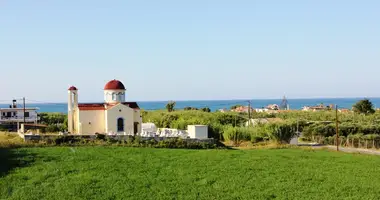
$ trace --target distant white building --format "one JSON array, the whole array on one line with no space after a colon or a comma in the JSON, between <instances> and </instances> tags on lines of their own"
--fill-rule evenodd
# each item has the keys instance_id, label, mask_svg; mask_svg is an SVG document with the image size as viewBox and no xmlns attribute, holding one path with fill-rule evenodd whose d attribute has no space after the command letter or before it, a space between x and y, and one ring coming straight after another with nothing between
<instances>
[{"instance_id":1,"label":"distant white building","mask_svg":"<svg viewBox=\"0 0 380 200\"><path fill-rule=\"evenodd\" d=\"M188 125L187 131L190 138L205 139L209 138L208 137L208 126L206 125Z\"/></svg>"},{"instance_id":2,"label":"distant white building","mask_svg":"<svg viewBox=\"0 0 380 200\"><path fill-rule=\"evenodd\" d=\"M153 123L142 123L142 132L157 132L157 128L155 124Z\"/></svg>"},{"instance_id":3,"label":"distant white building","mask_svg":"<svg viewBox=\"0 0 380 200\"><path fill-rule=\"evenodd\" d=\"M8 107L10 108L0 108L0 123L11 123L24 122L24 119L26 123L34 123L36 124L38 120L38 108L29 108L17 107L16 102L17 101L13 101L13 104ZM25 120L24 118L25 115Z\"/></svg>"},{"instance_id":4,"label":"distant white building","mask_svg":"<svg viewBox=\"0 0 380 200\"><path fill-rule=\"evenodd\" d=\"M255 109L254 110L254 111L260 113L267 112L270 110L266 108L257 108Z\"/></svg>"}]
</instances>

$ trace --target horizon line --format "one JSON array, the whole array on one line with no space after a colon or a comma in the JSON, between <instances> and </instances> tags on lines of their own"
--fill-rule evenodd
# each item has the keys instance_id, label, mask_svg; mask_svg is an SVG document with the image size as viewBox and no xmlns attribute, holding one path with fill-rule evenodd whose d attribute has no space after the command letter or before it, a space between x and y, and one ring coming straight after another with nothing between
<instances>
[{"instance_id":1,"label":"horizon line","mask_svg":"<svg viewBox=\"0 0 380 200\"><path fill-rule=\"evenodd\" d=\"M219 99L207 100L203 99L183 100L145 100L141 101L139 100L131 101L127 101L130 102L167 102L171 101L180 102L201 101L245 101L264 100L281 100L284 98L258 98L256 99ZM319 99L323 100L332 99L380 99L380 97L302 97L300 98L285 98L288 100L309 100L314 99L318 100ZM43 101L39 102L27 102L27 104L65 104L68 102L46 102ZM101 101L89 101L86 103L98 103ZM80 103L82 102L77 102Z\"/></svg>"}]
</instances>

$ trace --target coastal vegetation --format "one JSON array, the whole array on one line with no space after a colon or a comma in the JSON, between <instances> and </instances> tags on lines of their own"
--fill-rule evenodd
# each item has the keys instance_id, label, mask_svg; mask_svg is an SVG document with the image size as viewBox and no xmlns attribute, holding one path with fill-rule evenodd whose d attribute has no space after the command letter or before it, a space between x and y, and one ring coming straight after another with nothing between
<instances>
[{"instance_id":1,"label":"coastal vegetation","mask_svg":"<svg viewBox=\"0 0 380 200\"><path fill-rule=\"evenodd\" d=\"M110 146L133 147L163 148L178 149L223 149L227 148L224 144L214 140L201 141L197 140L189 140L178 138L172 138L164 140L144 139L138 136L117 136L113 137L102 134L97 134L93 137L88 135L87 136L75 135L71 135L51 136L53 135L46 136L42 136L41 140L35 140L25 141L19 137L17 133L10 133L0 132L0 148L10 148L33 147L43 147L66 146L74 147L87 146Z\"/></svg>"},{"instance_id":2,"label":"coastal vegetation","mask_svg":"<svg viewBox=\"0 0 380 200\"><path fill-rule=\"evenodd\" d=\"M249 142L253 144L273 142L282 144L287 143L298 133L302 133L301 140L329 144L334 144L334 139L336 132L336 110L323 110L315 112L307 111L298 111L294 110L269 113L261 112L252 112L250 115L251 119L259 120L258 123L249 122L249 117L248 113L240 112L213 112L207 107L202 108L186 107L183 109L175 109L175 101L170 101L164 110L146 111L142 110L142 114L143 122L150 122L155 123L157 127L164 128L172 128L186 130L188 125L197 124L205 124L209 126L209 136L223 142L227 142L237 146L243 143ZM380 112L376 112L370 100L364 99L355 104L352 111L338 113L340 142L342 145L359 146L364 146L380 148ZM47 125L43 132L52 133L62 132L67 130L67 115L60 113L39 113L40 120L39 123ZM260 120L263 119L274 119L263 123ZM231 107L236 109L240 105L236 105Z\"/></svg>"},{"instance_id":3,"label":"coastal vegetation","mask_svg":"<svg viewBox=\"0 0 380 200\"><path fill-rule=\"evenodd\" d=\"M277 149L237 150L233 151L223 150L192 150L141 148L131 148L109 146L105 147L61 147L0 149L1 164L0 169L0 195L1 199L112 199L343 199L377 199L380 195L380 182L375 180L380 179L380 158L376 156L348 154L321 150L301 149Z\"/></svg>"},{"instance_id":4,"label":"coastal vegetation","mask_svg":"<svg viewBox=\"0 0 380 200\"><path fill-rule=\"evenodd\" d=\"M67 123L68 119L66 114L60 113L51 113L45 112L43 113L39 113L38 115L40 119L39 122L41 124L47 125L47 129L43 129L42 128L43 132L54 133L59 132L63 132L67 130Z\"/></svg>"},{"instance_id":5,"label":"coastal vegetation","mask_svg":"<svg viewBox=\"0 0 380 200\"><path fill-rule=\"evenodd\" d=\"M263 113L251 112L251 119L278 119L264 123L248 124L251 126L246 126L249 119L248 113L228 112L204 112L200 110L185 108L187 109L170 112L164 110L150 111L143 111L142 113L144 122L153 122L159 127L165 128L186 129L187 125L196 124L207 124L209 127L209 136L219 140L232 143L236 145L249 141L253 143L262 142L288 143L298 132L302 134L301 140L333 144L332 138L336 135L336 118L337 114L335 110L329 109L314 112L310 111L288 111L269 113L261 112ZM348 142L342 142L351 138L359 140L364 143L367 140L371 140L372 144L379 143L373 147L380 147L380 112L375 111L372 104L369 100L365 99L355 104L352 112L338 112L339 128L339 134L342 145ZM231 107L236 109L240 105L236 105Z\"/></svg>"}]
</instances>

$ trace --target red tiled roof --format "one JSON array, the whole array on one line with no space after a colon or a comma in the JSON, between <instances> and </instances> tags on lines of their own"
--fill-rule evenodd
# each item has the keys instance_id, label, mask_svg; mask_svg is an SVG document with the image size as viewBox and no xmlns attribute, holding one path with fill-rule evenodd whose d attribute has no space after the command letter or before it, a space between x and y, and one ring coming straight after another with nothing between
<instances>
[{"instance_id":1,"label":"red tiled roof","mask_svg":"<svg viewBox=\"0 0 380 200\"><path fill-rule=\"evenodd\" d=\"M89 104L78 104L79 111L80 110L105 110L105 104L103 103L91 103Z\"/></svg>"},{"instance_id":2,"label":"red tiled roof","mask_svg":"<svg viewBox=\"0 0 380 200\"><path fill-rule=\"evenodd\" d=\"M123 83L118 80L112 80L110 81L105 85L104 90L125 90L125 85L124 87Z\"/></svg>"},{"instance_id":3,"label":"red tiled roof","mask_svg":"<svg viewBox=\"0 0 380 200\"><path fill-rule=\"evenodd\" d=\"M78 89L74 86L72 86L67 90L72 91L76 91Z\"/></svg>"},{"instance_id":4,"label":"red tiled roof","mask_svg":"<svg viewBox=\"0 0 380 200\"><path fill-rule=\"evenodd\" d=\"M123 102L122 104L134 109L140 109L137 103L135 102Z\"/></svg>"},{"instance_id":5,"label":"red tiled roof","mask_svg":"<svg viewBox=\"0 0 380 200\"><path fill-rule=\"evenodd\" d=\"M80 110L105 110L110 109L116 105L118 104L99 103L84 103L82 104L78 104L79 111ZM135 102L122 102L122 104L127 106L133 109L140 109L137 103Z\"/></svg>"}]
</instances>

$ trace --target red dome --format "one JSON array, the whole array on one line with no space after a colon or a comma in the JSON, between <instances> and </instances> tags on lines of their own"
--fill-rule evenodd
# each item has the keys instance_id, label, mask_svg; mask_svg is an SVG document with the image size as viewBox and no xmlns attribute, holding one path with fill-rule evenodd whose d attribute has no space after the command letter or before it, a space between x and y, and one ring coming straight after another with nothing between
<instances>
[{"instance_id":1,"label":"red dome","mask_svg":"<svg viewBox=\"0 0 380 200\"><path fill-rule=\"evenodd\" d=\"M105 85L104 90L125 90L125 87L122 82L121 82L117 80L112 80L110 81Z\"/></svg>"},{"instance_id":2,"label":"red dome","mask_svg":"<svg viewBox=\"0 0 380 200\"><path fill-rule=\"evenodd\" d=\"M74 86L72 86L67 90L72 91L76 91L78 89Z\"/></svg>"}]
</instances>

